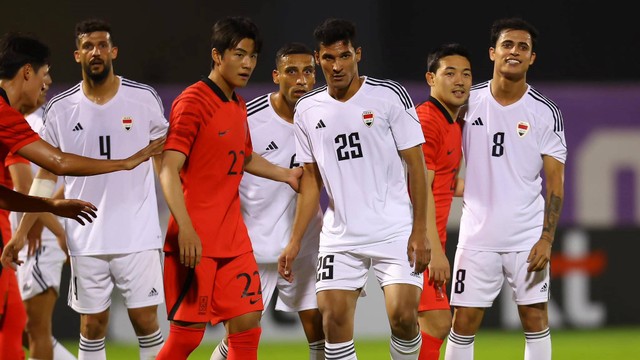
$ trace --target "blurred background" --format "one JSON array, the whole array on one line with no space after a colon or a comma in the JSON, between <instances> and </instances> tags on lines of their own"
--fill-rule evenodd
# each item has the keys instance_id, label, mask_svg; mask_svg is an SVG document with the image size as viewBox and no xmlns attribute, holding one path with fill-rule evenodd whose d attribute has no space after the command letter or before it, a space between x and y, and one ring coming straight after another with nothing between
<instances>
[{"instance_id":1,"label":"blurred background","mask_svg":"<svg viewBox=\"0 0 640 360\"><path fill-rule=\"evenodd\" d=\"M360 74L397 80L407 87L416 104L427 99L428 91L424 78L427 52L443 42L460 42L472 51L474 84L490 79L493 65L488 58L489 28L496 18L519 15L534 24L540 32L536 61L529 72L528 82L554 101L563 112L569 155L566 166L566 193L561 223L553 249L550 318L553 328L586 329L640 325L640 315L635 297L638 271L635 265L640 248L640 76L637 16L619 1L477 2L470 5L461 2L333 0L329 1L191 1L172 2L111 0L107 2L37 1L4 2L0 33L15 30L34 32L53 49L51 72L54 80L50 98L81 80L80 66L73 61L75 23L86 18L97 17L110 21L113 27L112 37L120 52L114 66L117 74L154 86L162 97L167 115L173 100L182 89L208 73L210 64L209 36L212 24L219 18L230 15L250 16L258 25L265 43L250 84L239 92L246 100L277 89L271 82L275 52L284 42L299 41L313 47L312 29L327 17L340 17L355 21L363 56L360 66ZM388 336L388 327L380 291L374 279L367 286L368 296L359 301L357 316L356 336ZM262 339L302 339L302 331L293 315L268 311L264 318ZM508 291L504 291L487 316L483 326L510 329L520 328L517 314ZM66 294L63 289L57 308L54 332L58 338L78 338L78 316L66 306ZM119 297L114 297L109 337L113 340L136 341ZM448 254L454 257L461 203L457 199L451 214ZM167 208L161 201L162 225L166 226ZM218 328L210 328L211 338L219 338L223 332ZM324 82L318 68L318 86Z\"/></svg>"}]
</instances>

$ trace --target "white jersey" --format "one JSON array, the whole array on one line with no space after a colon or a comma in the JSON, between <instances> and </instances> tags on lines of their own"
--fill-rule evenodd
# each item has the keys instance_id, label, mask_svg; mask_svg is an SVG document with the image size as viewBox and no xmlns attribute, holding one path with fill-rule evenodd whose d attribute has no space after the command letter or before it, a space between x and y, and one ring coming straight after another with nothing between
<instances>
[{"instance_id":1,"label":"white jersey","mask_svg":"<svg viewBox=\"0 0 640 360\"><path fill-rule=\"evenodd\" d=\"M48 142L66 152L99 159L122 159L130 156L149 144L153 140L165 136L168 127L160 97L151 87L120 77L120 85L117 93L107 104L99 105L92 102L84 95L81 83L51 99L46 108L44 116L45 125L41 136ZM153 163L149 160L132 170L85 177L64 176L65 198L86 200L98 206L97 218L84 226L71 219L64 219L70 255L89 255L122 254L162 248L162 236L159 222Z\"/></svg>"},{"instance_id":2,"label":"white jersey","mask_svg":"<svg viewBox=\"0 0 640 360\"><path fill-rule=\"evenodd\" d=\"M320 242L320 252L349 250L359 247L409 237L412 227L412 208L408 192L406 169L398 151L410 148L424 143L424 136L412 100L403 86L396 82L365 77L362 86L353 97L343 103L329 96L326 86L314 90L302 97L296 105L294 121L297 160L301 163L317 163L329 200L328 207L325 212Z\"/></svg>"},{"instance_id":3,"label":"white jersey","mask_svg":"<svg viewBox=\"0 0 640 360\"><path fill-rule=\"evenodd\" d=\"M277 262L278 257L288 243L295 214L297 195L295 191L287 184L255 176L245 172L239 187L242 214L249 233L255 257L258 263L273 263ZM300 165L295 160L295 146L293 125L280 117L274 110L270 100L270 93L259 97L247 103L248 122L254 151L270 162L286 168L292 168ZM318 252L318 242L322 219L322 212L319 206L315 217L311 220L303 238L299 256Z\"/></svg>"},{"instance_id":4,"label":"white jersey","mask_svg":"<svg viewBox=\"0 0 640 360\"><path fill-rule=\"evenodd\" d=\"M528 251L541 236L543 223L545 201L541 193L541 171L543 167L542 155L551 156L564 164L567 155L563 119L559 108L549 99L529 86L523 97L511 105L503 106L496 102L490 91L490 80L472 87L463 132L463 148L466 165L462 215L458 247L467 249L489 251Z\"/></svg>"}]
</instances>

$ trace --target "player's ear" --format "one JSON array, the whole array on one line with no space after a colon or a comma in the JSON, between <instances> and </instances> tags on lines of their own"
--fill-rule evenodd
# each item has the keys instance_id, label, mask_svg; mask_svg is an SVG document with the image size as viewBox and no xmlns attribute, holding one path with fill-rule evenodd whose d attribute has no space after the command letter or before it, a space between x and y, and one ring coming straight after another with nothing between
<instances>
[{"instance_id":1,"label":"player's ear","mask_svg":"<svg viewBox=\"0 0 640 360\"><path fill-rule=\"evenodd\" d=\"M275 68L272 72L272 77L274 84L278 85L279 83L279 71L276 69Z\"/></svg>"},{"instance_id":2,"label":"player's ear","mask_svg":"<svg viewBox=\"0 0 640 360\"><path fill-rule=\"evenodd\" d=\"M212 48L211 53L212 60L216 66L219 66L221 62L222 58L222 56L219 51L215 48Z\"/></svg>"},{"instance_id":3,"label":"player's ear","mask_svg":"<svg viewBox=\"0 0 640 360\"><path fill-rule=\"evenodd\" d=\"M427 71L425 74L425 78L429 86L431 87L435 86L435 73Z\"/></svg>"},{"instance_id":4,"label":"player's ear","mask_svg":"<svg viewBox=\"0 0 640 360\"><path fill-rule=\"evenodd\" d=\"M112 59L116 59L118 54L118 47L112 47L111 51L111 55Z\"/></svg>"}]
</instances>

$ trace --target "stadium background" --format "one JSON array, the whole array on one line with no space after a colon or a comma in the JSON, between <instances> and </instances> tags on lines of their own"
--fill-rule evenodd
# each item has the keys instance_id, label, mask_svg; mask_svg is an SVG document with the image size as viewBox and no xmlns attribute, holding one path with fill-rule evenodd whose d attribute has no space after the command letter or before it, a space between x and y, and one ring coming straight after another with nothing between
<instances>
[{"instance_id":1,"label":"stadium background","mask_svg":"<svg viewBox=\"0 0 640 360\"><path fill-rule=\"evenodd\" d=\"M639 28L635 26L636 16L618 1L567 1L515 3L488 1L473 4L418 1L376 1L354 0L312 2L275 0L222 2L189 0L171 3L144 0L99 2L55 1L4 2L0 32L18 30L34 32L52 47L52 96L80 80L80 69L72 58L74 23L89 17L100 17L112 22L114 40L121 50L115 64L116 73L154 86L162 96L167 114L173 99L183 88L208 73L210 27L216 19L229 15L245 15L251 17L261 29L264 45L257 67L248 87L239 91L247 100L276 88L269 81L275 50L286 41L300 41L313 46L312 34L314 26L329 16L349 18L357 24L359 44L363 47L363 60L360 65L361 74L397 80L406 86L416 104L427 99L428 92L424 79L425 56L432 47L444 42L461 42L473 52L474 84L489 79L493 67L487 56L489 26L494 19L505 16L521 16L530 21L540 30L537 61L528 74L528 82L554 100L563 111L569 154L567 165L565 206L554 248L552 294L550 313L552 327L570 329L640 326L640 314L632 296L635 292L635 257L640 251L640 103ZM359 301L357 316L356 337L385 336L388 332L380 291L371 280L367 286L368 296ZM294 317L269 311L265 317L263 339L303 339L302 332ZM489 312L484 326L498 328L518 328L517 316L507 291ZM61 338L77 339L77 316L65 305L64 294L56 309L54 331ZM131 341L134 337L120 299L114 298L109 339ZM449 254L453 254L461 203L456 200L450 221ZM210 328L212 341L221 335L220 328ZM166 224L166 208L162 208L162 223ZM324 81L318 71L318 84Z\"/></svg>"}]
</instances>

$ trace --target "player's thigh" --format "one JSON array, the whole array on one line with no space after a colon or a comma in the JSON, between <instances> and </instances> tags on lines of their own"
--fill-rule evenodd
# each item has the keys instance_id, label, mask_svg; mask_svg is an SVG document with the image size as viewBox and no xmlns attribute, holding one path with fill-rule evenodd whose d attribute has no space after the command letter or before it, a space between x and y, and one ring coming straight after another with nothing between
<instances>
[{"instance_id":1,"label":"player's thigh","mask_svg":"<svg viewBox=\"0 0 640 360\"><path fill-rule=\"evenodd\" d=\"M485 308L492 306L493 302L499 293L501 289L504 279L502 260L499 252L478 251L458 248L455 255L451 284L451 293L450 302L452 306L475 307Z\"/></svg>"},{"instance_id":2,"label":"player's thigh","mask_svg":"<svg viewBox=\"0 0 640 360\"><path fill-rule=\"evenodd\" d=\"M26 256L26 251L24 251L25 257L24 263L18 267L17 272L21 295L23 300L27 300L32 298L52 288L57 296L60 287L62 267L66 261L66 255L60 248L56 240L42 242L44 243L34 256Z\"/></svg>"},{"instance_id":3,"label":"player's thigh","mask_svg":"<svg viewBox=\"0 0 640 360\"><path fill-rule=\"evenodd\" d=\"M153 249L133 253L114 256L111 261L111 271L116 286L122 295L127 308L140 308L157 305L163 302L164 298L164 292L162 272L162 254L159 249Z\"/></svg>"},{"instance_id":4,"label":"player's thigh","mask_svg":"<svg viewBox=\"0 0 640 360\"><path fill-rule=\"evenodd\" d=\"M276 305L276 310L291 312L298 312L311 309L317 309L316 284L316 269L318 258L317 253L312 253L295 259L292 269L294 276L294 280L290 283L278 275L278 297Z\"/></svg>"},{"instance_id":5,"label":"player's thigh","mask_svg":"<svg viewBox=\"0 0 640 360\"><path fill-rule=\"evenodd\" d=\"M513 291L513 298L517 305L528 305L548 302L550 291L550 284L549 263L542 271L532 272L527 271L528 266L527 259L529 255L529 251L524 252L519 252L507 253L502 255L503 259L504 269L506 279Z\"/></svg>"},{"instance_id":6,"label":"player's thigh","mask_svg":"<svg viewBox=\"0 0 640 360\"><path fill-rule=\"evenodd\" d=\"M101 313L109 308L111 303L111 295L114 285L110 271L109 256L71 256L71 281L69 289L68 304L72 309L81 314L94 314Z\"/></svg>"}]
</instances>

